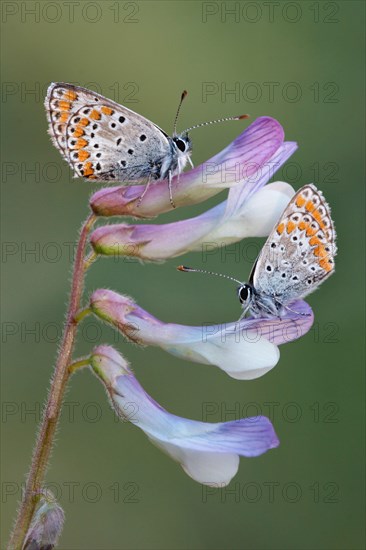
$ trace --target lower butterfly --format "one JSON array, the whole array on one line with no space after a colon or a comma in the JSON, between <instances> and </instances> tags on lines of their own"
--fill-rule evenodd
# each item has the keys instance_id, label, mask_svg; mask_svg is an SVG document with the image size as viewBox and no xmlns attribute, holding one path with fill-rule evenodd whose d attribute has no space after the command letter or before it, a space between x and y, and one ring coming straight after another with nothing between
<instances>
[{"instance_id":1,"label":"lower butterfly","mask_svg":"<svg viewBox=\"0 0 366 550\"><path fill-rule=\"evenodd\" d=\"M318 288L318 286L335 271L336 234L329 207L322 194L313 184L304 186L295 194L270 234L252 269L248 283L243 283L229 276L223 275L183 266L178 267L179 271L208 273L230 279L239 284L238 289L238 296L243 308L242 318L248 312L254 317L281 317L288 311L294 311L290 305L297 300L303 298Z\"/></svg>"},{"instance_id":2,"label":"lower butterfly","mask_svg":"<svg viewBox=\"0 0 366 550\"><path fill-rule=\"evenodd\" d=\"M247 115L226 118L197 125L177 134L176 125L180 107L187 93L183 91L175 119L173 136L171 137L155 124L133 111L90 90L67 83L54 83L49 86L45 101L50 133L54 144L74 171L76 177L105 182L112 181L130 184L139 183L147 184L141 199L146 192L151 181L168 179L170 202L174 208L171 186L172 176L181 174L188 161L192 164L190 158L192 148L188 132L197 127L218 122L247 118Z\"/></svg>"}]
</instances>

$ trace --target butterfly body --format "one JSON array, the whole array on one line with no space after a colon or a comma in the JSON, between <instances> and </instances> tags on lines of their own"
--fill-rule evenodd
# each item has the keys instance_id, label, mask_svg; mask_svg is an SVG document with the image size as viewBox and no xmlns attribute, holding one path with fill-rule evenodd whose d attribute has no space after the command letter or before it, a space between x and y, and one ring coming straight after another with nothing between
<instances>
[{"instance_id":1,"label":"butterfly body","mask_svg":"<svg viewBox=\"0 0 366 550\"><path fill-rule=\"evenodd\" d=\"M336 247L335 243L336 235L334 225L330 215L330 209L321 192L314 185L310 184L300 189L291 200L281 217L269 236L253 267L248 283L241 285L238 289L238 295L244 309L243 316L248 311L255 317L280 317L287 310L291 310L291 303L306 296L317 289L320 284L334 272L334 258L336 254Z\"/></svg>"},{"instance_id":2,"label":"butterfly body","mask_svg":"<svg viewBox=\"0 0 366 550\"><path fill-rule=\"evenodd\" d=\"M84 88L64 83L54 83L49 86L45 103L49 125L49 132L55 145L73 170L76 177L97 181L113 181L131 184L152 180L171 179L173 175L182 172L191 154L191 143L187 133L170 136L159 127L142 116L125 107L98 94Z\"/></svg>"}]
</instances>

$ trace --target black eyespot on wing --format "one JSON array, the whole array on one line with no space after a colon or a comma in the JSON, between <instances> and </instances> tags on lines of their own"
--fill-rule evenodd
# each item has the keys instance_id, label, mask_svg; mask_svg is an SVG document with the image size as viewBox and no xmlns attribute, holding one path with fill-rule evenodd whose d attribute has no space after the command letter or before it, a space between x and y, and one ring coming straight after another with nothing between
<instances>
[{"instance_id":1,"label":"black eyespot on wing","mask_svg":"<svg viewBox=\"0 0 366 550\"><path fill-rule=\"evenodd\" d=\"M146 135L142 134L143 135L140 135L139 139L141 140L139 141L143 141L142 142L146 140Z\"/></svg>"}]
</instances>

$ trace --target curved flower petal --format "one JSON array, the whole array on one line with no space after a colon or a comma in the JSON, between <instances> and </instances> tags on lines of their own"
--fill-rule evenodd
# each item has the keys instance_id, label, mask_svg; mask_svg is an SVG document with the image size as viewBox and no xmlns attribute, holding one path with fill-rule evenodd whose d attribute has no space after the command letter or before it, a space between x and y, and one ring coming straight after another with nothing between
<instances>
[{"instance_id":1,"label":"curved flower petal","mask_svg":"<svg viewBox=\"0 0 366 550\"><path fill-rule=\"evenodd\" d=\"M90 308L96 316L118 328L127 338L139 344L157 346L174 355L188 360L218 367L235 379L253 379L262 376L276 365L279 359L278 345L292 341L302 336L311 328L313 321L312 310L306 302L298 301L291 305L292 311L287 311L286 316L279 319L246 318L238 322L213 325L189 326L162 322L138 306L132 299L107 289L97 289L90 298Z\"/></svg>"},{"instance_id":2,"label":"curved flower petal","mask_svg":"<svg viewBox=\"0 0 366 550\"><path fill-rule=\"evenodd\" d=\"M227 147L208 161L191 170L173 178L172 185L174 201L177 206L184 206L201 202L215 195L221 190L232 186L250 178L264 164L270 159L283 143L284 137L284 131L279 122L269 117L259 117ZM99 216L130 215L140 218L149 218L172 209L169 200L167 181L157 181L149 187L142 202L138 205L138 200L146 186L128 186L104 188L93 194L90 200L90 205L95 214Z\"/></svg>"},{"instance_id":3,"label":"curved flower petal","mask_svg":"<svg viewBox=\"0 0 366 550\"><path fill-rule=\"evenodd\" d=\"M248 180L230 189L227 200L197 217L164 225L142 225L116 224L99 227L91 234L91 243L97 254L120 256L133 256L152 261L161 260L178 256L191 251L202 250L202 245L218 246L232 243L247 237L266 236L278 220L294 193L293 187L283 182L276 182L263 187L278 169L298 147L295 142L285 142L273 157Z\"/></svg>"},{"instance_id":4,"label":"curved flower petal","mask_svg":"<svg viewBox=\"0 0 366 550\"><path fill-rule=\"evenodd\" d=\"M227 485L238 470L239 456L253 457L261 455L270 449L278 446L279 442L271 423L266 417L261 416L220 423L208 423L186 419L169 413L157 403L145 392L121 355L110 346L105 345L96 347L90 359L90 363L94 371L104 384L118 414L143 430L152 442L167 454L180 463L185 472L197 482L208 485Z\"/></svg>"},{"instance_id":5,"label":"curved flower petal","mask_svg":"<svg viewBox=\"0 0 366 550\"><path fill-rule=\"evenodd\" d=\"M275 182L268 185L249 198L240 211L231 217L225 215L226 201L204 213L194 218L162 225L144 225L116 224L98 227L90 236L90 241L96 253L109 256L134 256L146 261L157 261L179 256L191 251L201 251L209 243L210 247L233 243L247 237L256 237L267 236L281 215L294 193L293 189L289 184L282 182Z\"/></svg>"}]
</instances>

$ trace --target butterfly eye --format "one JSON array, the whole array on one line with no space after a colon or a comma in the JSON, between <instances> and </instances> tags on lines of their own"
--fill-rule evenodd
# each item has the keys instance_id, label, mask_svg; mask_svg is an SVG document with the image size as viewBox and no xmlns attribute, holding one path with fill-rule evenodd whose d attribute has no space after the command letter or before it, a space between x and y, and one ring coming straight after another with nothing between
<instances>
[{"instance_id":1,"label":"butterfly eye","mask_svg":"<svg viewBox=\"0 0 366 550\"><path fill-rule=\"evenodd\" d=\"M177 139L176 138L175 143L177 147L181 152L185 152L186 148L186 143L181 139Z\"/></svg>"},{"instance_id":2,"label":"butterfly eye","mask_svg":"<svg viewBox=\"0 0 366 550\"><path fill-rule=\"evenodd\" d=\"M250 286L245 284L245 285L240 286L238 289L238 295L239 299L242 304L245 303L250 300L252 292Z\"/></svg>"}]
</instances>

